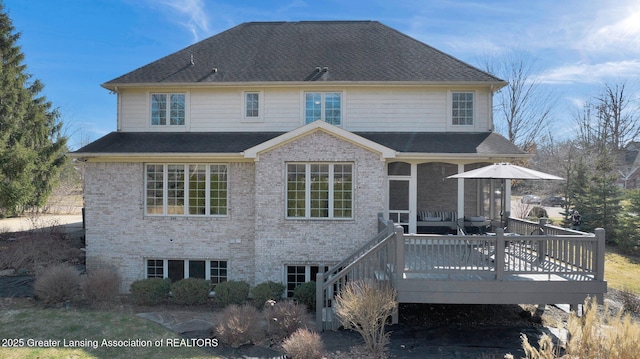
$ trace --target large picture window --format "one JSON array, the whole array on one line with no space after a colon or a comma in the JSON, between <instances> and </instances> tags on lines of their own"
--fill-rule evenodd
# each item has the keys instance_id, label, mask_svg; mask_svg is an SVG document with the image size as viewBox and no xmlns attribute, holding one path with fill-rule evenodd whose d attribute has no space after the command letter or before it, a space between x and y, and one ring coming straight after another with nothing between
<instances>
[{"instance_id":1,"label":"large picture window","mask_svg":"<svg viewBox=\"0 0 640 359\"><path fill-rule=\"evenodd\" d=\"M349 219L353 217L353 181L352 164L348 163L288 163L287 168L287 202L286 214L288 218L316 218Z\"/></svg>"},{"instance_id":2,"label":"large picture window","mask_svg":"<svg viewBox=\"0 0 640 359\"><path fill-rule=\"evenodd\" d=\"M474 111L474 96L473 92L453 92L452 95L452 100L451 102L452 106L451 110L452 122L453 125L473 125Z\"/></svg>"},{"instance_id":3,"label":"large picture window","mask_svg":"<svg viewBox=\"0 0 640 359\"><path fill-rule=\"evenodd\" d=\"M342 105L342 93L338 92L307 92L305 95L305 123L308 124L318 120L322 120L333 125L339 126L343 123L341 121Z\"/></svg>"},{"instance_id":4,"label":"large picture window","mask_svg":"<svg viewBox=\"0 0 640 359\"><path fill-rule=\"evenodd\" d=\"M175 94L157 93L155 94L151 94L151 125L156 126L180 126L185 125L185 118L186 114L185 109L185 94Z\"/></svg>"},{"instance_id":5,"label":"large picture window","mask_svg":"<svg viewBox=\"0 0 640 359\"><path fill-rule=\"evenodd\" d=\"M145 211L147 215L197 215L225 216L227 212L228 192L227 165L223 164L145 164L145 186L146 190Z\"/></svg>"}]
</instances>

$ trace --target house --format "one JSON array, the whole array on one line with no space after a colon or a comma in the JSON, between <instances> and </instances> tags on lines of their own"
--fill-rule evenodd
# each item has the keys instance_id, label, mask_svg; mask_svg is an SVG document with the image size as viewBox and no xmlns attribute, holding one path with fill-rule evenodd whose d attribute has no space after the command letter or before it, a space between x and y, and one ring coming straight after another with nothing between
<instances>
[{"instance_id":1,"label":"house","mask_svg":"<svg viewBox=\"0 0 640 359\"><path fill-rule=\"evenodd\" d=\"M492 95L507 83L376 21L331 21L327 22L246 22L114 79L102 85L117 96L117 130L76 151L73 155L85 162L85 204L87 270L107 265L118 269L123 280L123 293L137 279L159 277L177 280L188 277L205 278L214 284L228 280L244 280L253 285L269 280L286 284L289 296L297 285L315 279L317 274L346 258L378 233L379 214L402 226L406 233L455 233L460 227L483 227L500 215L500 187L490 180L453 180L446 177L491 163L528 158L522 151L493 130Z\"/></svg>"},{"instance_id":2,"label":"house","mask_svg":"<svg viewBox=\"0 0 640 359\"><path fill-rule=\"evenodd\" d=\"M626 144L622 152L623 158L622 164L618 168L619 176L617 180L617 185L625 189L635 189L639 188L640 182L640 156L638 156L640 149L640 144L636 141L631 141Z\"/></svg>"}]
</instances>

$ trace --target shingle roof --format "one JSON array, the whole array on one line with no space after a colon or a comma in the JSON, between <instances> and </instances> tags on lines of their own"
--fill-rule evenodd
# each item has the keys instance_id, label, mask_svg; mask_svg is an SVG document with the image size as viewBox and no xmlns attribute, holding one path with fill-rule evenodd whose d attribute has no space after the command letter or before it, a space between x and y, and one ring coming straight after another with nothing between
<instances>
[{"instance_id":1,"label":"shingle roof","mask_svg":"<svg viewBox=\"0 0 640 359\"><path fill-rule=\"evenodd\" d=\"M86 154L100 154L104 155L115 154L154 154L173 153L196 154L238 154L252 147L283 134L279 132L266 132L262 133L246 132L209 132L205 133L173 132L152 133L134 132L113 132L74 152L79 156ZM356 132L355 134L402 153L468 154L494 156L523 156L523 152L510 142L499 134L487 132L483 133L411 133L389 132Z\"/></svg>"},{"instance_id":2,"label":"shingle roof","mask_svg":"<svg viewBox=\"0 0 640 359\"><path fill-rule=\"evenodd\" d=\"M304 22L255 22L243 23L110 81L102 85L108 88L128 84L272 82L333 81L369 81L476 82L503 83L500 79L493 76L376 21L344 21Z\"/></svg>"}]
</instances>

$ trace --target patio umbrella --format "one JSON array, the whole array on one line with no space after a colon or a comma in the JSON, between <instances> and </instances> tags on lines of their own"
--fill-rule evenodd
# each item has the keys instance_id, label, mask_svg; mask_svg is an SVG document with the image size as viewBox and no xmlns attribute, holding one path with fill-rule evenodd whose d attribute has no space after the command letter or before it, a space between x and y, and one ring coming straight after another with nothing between
<instances>
[{"instance_id":1,"label":"patio umbrella","mask_svg":"<svg viewBox=\"0 0 640 359\"><path fill-rule=\"evenodd\" d=\"M450 178L501 179L523 179L546 180L565 180L563 178L550 174L515 165L508 163L495 163L495 164L446 177Z\"/></svg>"},{"instance_id":2,"label":"patio umbrella","mask_svg":"<svg viewBox=\"0 0 640 359\"><path fill-rule=\"evenodd\" d=\"M503 181L504 191L502 195L502 201L503 211L508 219L510 212L509 208L505 210L507 201L510 201L510 186L507 187L507 180L516 179L550 180L564 180L564 178L543 172L507 163L496 163L491 165L468 171L447 177L448 178L484 179L502 179ZM504 223L502 217L500 222Z\"/></svg>"}]
</instances>

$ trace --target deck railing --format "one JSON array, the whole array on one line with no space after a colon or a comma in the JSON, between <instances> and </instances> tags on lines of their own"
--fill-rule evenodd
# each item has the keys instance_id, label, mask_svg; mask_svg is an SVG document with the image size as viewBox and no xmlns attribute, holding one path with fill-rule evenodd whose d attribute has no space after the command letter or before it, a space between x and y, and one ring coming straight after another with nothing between
<instances>
[{"instance_id":1,"label":"deck railing","mask_svg":"<svg viewBox=\"0 0 640 359\"><path fill-rule=\"evenodd\" d=\"M396 246L396 273L403 273L405 278L447 278L452 279L457 275L474 275L485 280L502 280L508 275L544 274L550 281L553 275L568 276L578 280L603 280L604 264L604 230L598 228L594 234L551 236L553 235L521 235L505 234L502 229L497 229L494 236L452 236L404 235L404 244Z\"/></svg>"},{"instance_id":2,"label":"deck railing","mask_svg":"<svg viewBox=\"0 0 640 359\"><path fill-rule=\"evenodd\" d=\"M546 218L541 218L538 223L518 218L510 217L507 226L507 232L512 233L516 233L522 235L538 235L542 234L551 235L572 235L579 236L586 235L587 233L579 231L548 224Z\"/></svg>"},{"instance_id":3,"label":"deck railing","mask_svg":"<svg viewBox=\"0 0 640 359\"><path fill-rule=\"evenodd\" d=\"M386 225L381 226L378 234L362 246L354 253L329 269L324 273L318 273L316 277L316 323L318 330L334 329L340 325L333 308L334 296L340 292L348 282L359 280L370 280L391 284L392 274L394 269L396 237L402 238L403 230L401 226L394 225L393 221L386 221Z\"/></svg>"},{"instance_id":4,"label":"deck railing","mask_svg":"<svg viewBox=\"0 0 640 359\"><path fill-rule=\"evenodd\" d=\"M604 281L604 252L605 234L603 229L596 229L595 235L576 231L559 235L549 235L555 228L532 222L521 224L517 221L511 221L509 225L519 225L526 235L520 235L516 233L505 233L502 228L496 229L495 235L442 235L403 234L403 227L388 221L380 220L378 234L351 255L324 273L318 273L316 279L316 323L318 330L335 329L340 325L334 310L334 296L340 292L349 281L366 280L389 284L395 287L406 279L447 280L503 281L513 279L540 281L567 280L576 281ZM430 290L428 285L416 284L420 291ZM397 311L393 319L397 322Z\"/></svg>"}]
</instances>

